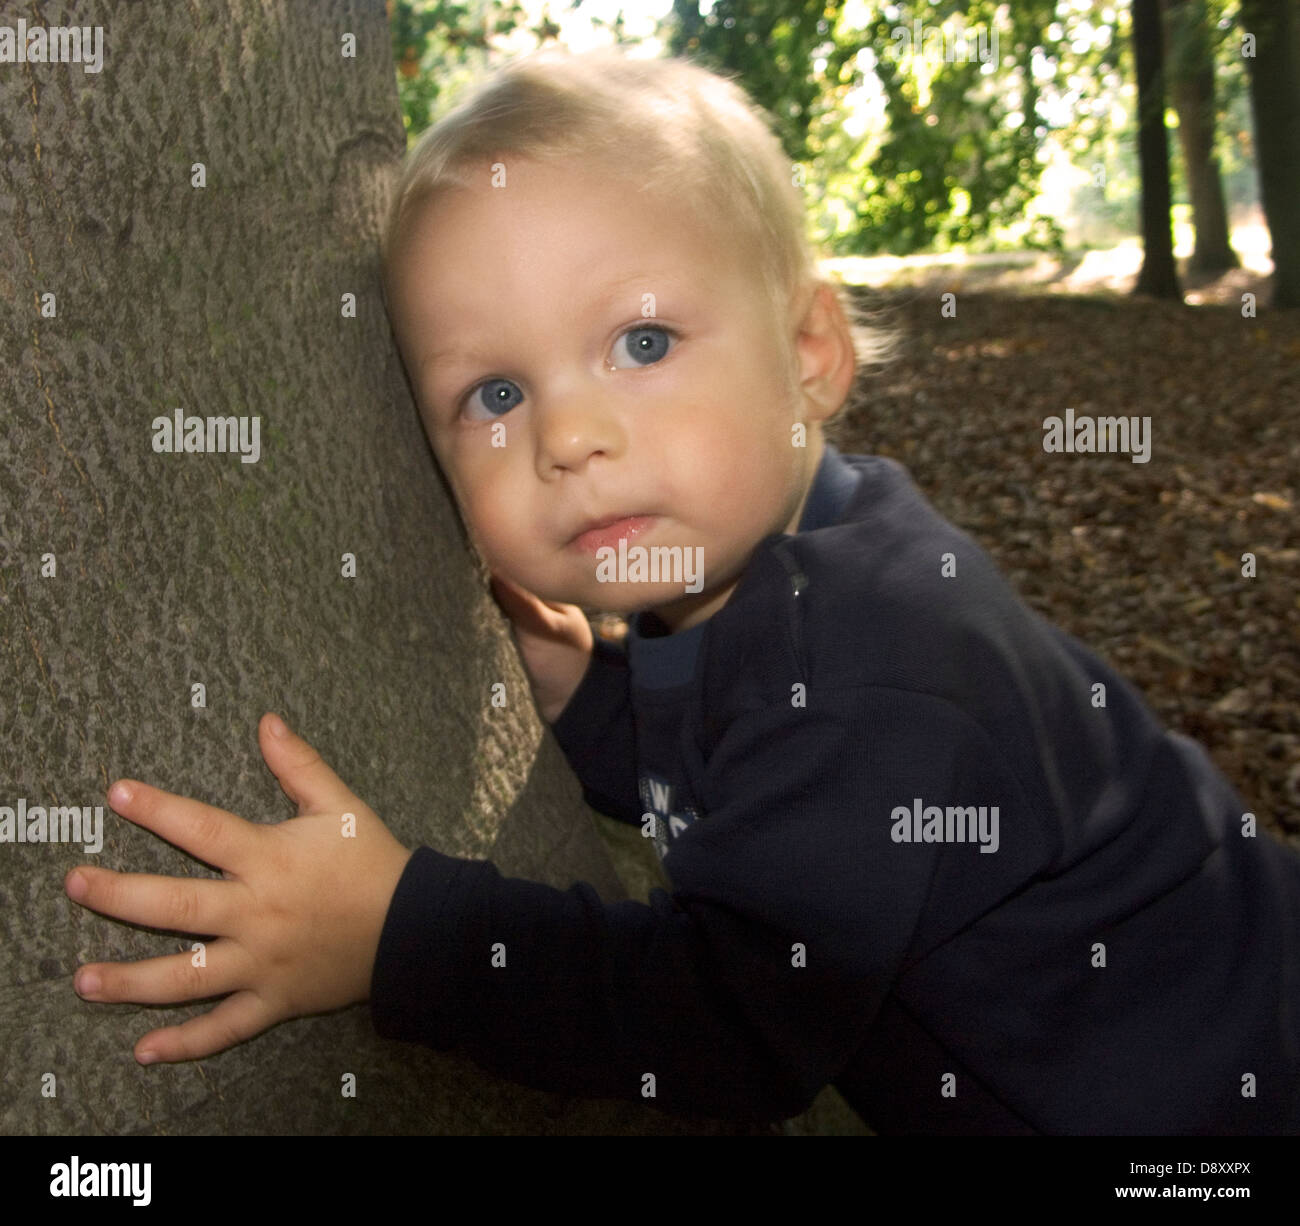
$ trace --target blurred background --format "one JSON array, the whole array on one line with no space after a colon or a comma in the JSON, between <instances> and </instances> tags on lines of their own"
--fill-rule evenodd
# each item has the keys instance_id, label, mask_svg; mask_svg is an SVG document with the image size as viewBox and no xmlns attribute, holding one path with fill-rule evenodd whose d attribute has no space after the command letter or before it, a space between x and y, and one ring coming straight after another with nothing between
<instances>
[{"instance_id":1,"label":"blurred background","mask_svg":"<svg viewBox=\"0 0 1300 1226\"><path fill-rule=\"evenodd\" d=\"M773 117L786 151L805 173L810 229L845 281L876 286L912 279L931 268L960 265L984 284L1048 284L1067 291L1132 288L1142 272L1144 247L1159 248L1163 229L1183 274L1148 259L1146 292L1198 302L1260 289L1270 273L1270 227L1300 230L1300 208L1291 194L1270 217L1260 198L1260 149L1276 149L1279 176L1300 174L1298 113L1275 103L1300 96L1300 7L1290 0L1250 4L1232 0L1035 0L884 4L860 0L575 0L570 4L543 2L388 0L404 120L411 141L446 109L458 86L484 67L551 42L575 49L619 43L632 55L683 55L734 76ZM1166 155L1141 156L1139 75L1150 127L1165 135ZM1289 293L1295 293L1297 272L1288 268Z\"/></svg>"}]
</instances>

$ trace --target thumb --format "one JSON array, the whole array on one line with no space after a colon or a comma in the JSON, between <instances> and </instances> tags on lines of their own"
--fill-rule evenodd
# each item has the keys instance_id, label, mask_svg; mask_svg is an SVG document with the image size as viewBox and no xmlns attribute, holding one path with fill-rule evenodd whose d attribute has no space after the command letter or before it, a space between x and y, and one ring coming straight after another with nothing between
<instances>
[{"instance_id":1,"label":"thumb","mask_svg":"<svg viewBox=\"0 0 1300 1226\"><path fill-rule=\"evenodd\" d=\"M339 808L346 809L356 803L356 798L312 746L296 734L274 713L266 713L259 724L260 747L267 765L276 776L284 792L299 808L299 814Z\"/></svg>"}]
</instances>

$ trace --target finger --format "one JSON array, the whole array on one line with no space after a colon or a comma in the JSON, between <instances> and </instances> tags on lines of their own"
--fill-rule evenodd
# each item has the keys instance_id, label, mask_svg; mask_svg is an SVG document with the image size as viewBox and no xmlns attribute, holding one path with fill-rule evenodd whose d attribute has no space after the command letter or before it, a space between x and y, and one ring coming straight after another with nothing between
<instances>
[{"instance_id":1,"label":"finger","mask_svg":"<svg viewBox=\"0 0 1300 1226\"><path fill-rule=\"evenodd\" d=\"M252 990L244 990L231 995L210 1011L176 1026L150 1032L141 1039L135 1048L135 1057L140 1063L171 1062L199 1059L229 1048L258 1034L283 1019L272 1012L260 996Z\"/></svg>"},{"instance_id":2,"label":"finger","mask_svg":"<svg viewBox=\"0 0 1300 1226\"><path fill-rule=\"evenodd\" d=\"M127 874L93 866L78 866L65 877L65 891L76 901L98 912L123 920L152 927L199 934L227 932L232 910L238 904L231 891L240 888L229 881L140 874Z\"/></svg>"},{"instance_id":3,"label":"finger","mask_svg":"<svg viewBox=\"0 0 1300 1226\"><path fill-rule=\"evenodd\" d=\"M173 1004L225 995L246 984L246 960L237 944L227 941L216 941L203 951L205 965L194 966L195 950L129 963L91 963L79 968L74 978L74 988L83 999L102 1002L128 1001L144 1004Z\"/></svg>"},{"instance_id":4,"label":"finger","mask_svg":"<svg viewBox=\"0 0 1300 1226\"><path fill-rule=\"evenodd\" d=\"M107 798L115 811L210 865L240 874L258 855L258 837L262 833L256 825L228 812L192 799L168 793L134 780L118 780L110 790Z\"/></svg>"},{"instance_id":5,"label":"finger","mask_svg":"<svg viewBox=\"0 0 1300 1226\"><path fill-rule=\"evenodd\" d=\"M276 715L268 712L259 723L259 735L262 752L268 766L276 776L287 796L298 805L300 814L335 809L356 808L360 802L311 745L297 735Z\"/></svg>"}]
</instances>

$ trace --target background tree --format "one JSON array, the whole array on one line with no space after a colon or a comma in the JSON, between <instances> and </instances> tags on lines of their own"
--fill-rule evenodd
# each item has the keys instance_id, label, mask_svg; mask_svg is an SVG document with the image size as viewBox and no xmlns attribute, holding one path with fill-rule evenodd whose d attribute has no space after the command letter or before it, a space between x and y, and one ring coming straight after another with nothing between
<instances>
[{"instance_id":1,"label":"background tree","mask_svg":"<svg viewBox=\"0 0 1300 1226\"><path fill-rule=\"evenodd\" d=\"M1132 33L1138 90L1138 130L1141 173L1141 224L1143 243L1143 261L1134 292L1181 300L1173 248L1167 131L1165 123L1165 98L1160 0L1132 0Z\"/></svg>"},{"instance_id":2,"label":"background tree","mask_svg":"<svg viewBox=\"0 0 1300 1226\"><path fill-rule=\"evenodd\" d=\"M1274 307L1300 307L1300 92L1300 13L1295 0L1241 0L1240 15L1245 56L1250 76L1261 197L1270 232L1274 266L1273 303Z\"/></svg>"},{"instance_id":3,"label":"background tree","mask_svg":"<svg viewBox=\"0 0 1300 1226\"><path fill-rule=\"evenodd\" d=\"M200 1010L85 1003L71 988L77 965L188 951L192 939L98 917L65 897L62 879L79 862L134 872L206 875L210 870L106 810L107 784L125 774L264 822L293 815L257 751L256 722L265 709L281 711L408 847L425 841L453 854L491 856L505 872L560 884L586 878L612 898L622 891L560 753L538 722L520 665L438 476L407 391L378 291L376 235L404 144L385 9L380 0L232 0L220 21L205 6L79 5L76 22L104 25L105 62L98 75L74 65L10 64L0 75L1 288L0 381L7 419L0 441L0 632L8 678L0 749L1 805L105 805L105 843L98 857L69 845L0 843L0 1130L8 1134L567 1131L684 1131L691 1126L634 1104L576 1102L485 1077L466 1061L375 1038L365 1007L290 1022L203 1062L138 1068L130 1053L142 1033ZM154 453L152 420L184 414L261 417L261 456ZM59 4L9 6L34 26L73 19ZM491 705L494 684L505 685L506 706ZM343 1097L345 1074L356 1076L356 1097Z\"/></svg>"},{"instance_id":4,"label":"background tree","mask_svg":"<svg viewBox=\"0 0 1300 1226\"><path fill-rule=\"evenodd\" d=\"M1230 244L1227 217L1218 160L1214 150L1217 117L1211 19L1206 0L1163 0L1165 16L1167 77L1170 87L1170 96L1178 116L1178 134L1188 195L1192 208L1195 242L1188 268L1198 273L1216 273L1240 266L1239 261Z\"/></svg>"}]
</instances>

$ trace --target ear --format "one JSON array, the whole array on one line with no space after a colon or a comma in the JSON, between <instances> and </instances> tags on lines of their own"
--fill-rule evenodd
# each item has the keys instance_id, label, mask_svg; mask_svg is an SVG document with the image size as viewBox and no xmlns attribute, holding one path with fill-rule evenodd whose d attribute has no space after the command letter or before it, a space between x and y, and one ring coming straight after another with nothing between
<instances>
[{"instance_id":1,"label":"ear","mask_svg":"<svg viewBox=\"0 0 1300 1226\"><path fill-rule=\"evenodd\" d=\"M805 289L800 301L805 304L797 324L796 343L801 387L810 419L819 421L828 419L842 406L852 385L856 367L856 357L849 325L833 287L825 282L818 282Z\"/></svg>"}]
</instances>

